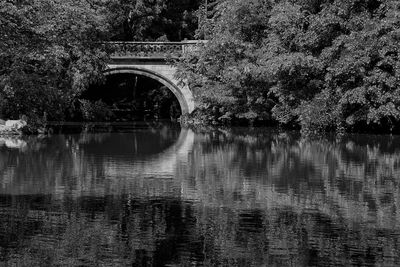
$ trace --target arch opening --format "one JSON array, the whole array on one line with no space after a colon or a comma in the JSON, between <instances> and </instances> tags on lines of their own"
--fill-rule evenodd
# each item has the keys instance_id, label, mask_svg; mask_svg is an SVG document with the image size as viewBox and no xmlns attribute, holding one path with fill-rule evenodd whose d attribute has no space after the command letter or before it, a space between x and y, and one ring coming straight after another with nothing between
<instances>
[{"instance_id":1,"label":"arch opening","mask_svg":"<svg viewBox=\"0 0 400 267\"><path fill-rule=\"evenodd\" d=\"M164 66L160 64L161 68L159 71L153 71L148 68L142 66L138 67L134 66L113 67L109 69L104 72L105 76L117 74L132 74L147 77L151 79L155 80L162 84L172 92L175 96L179 102L182 114L192 113L194 106L191 93L187 86L182 87L178 86L178 81L175 80L172 73L174 70ZM167 75L160 74L166 72ZM168 78L166 76L172 76Z\"/></svg>"},{"instance_id":2,"label":"arch opening","mask_svg":"<svg viewBox=\"0 0 400 267\"><path fill-rule=\"evenodd\" d=\"M81 97L93 105L103 107L107 114L99 114L105 118L91 119L94 120L117 121L125 121L155 119L156 120L162 119L175 120L187 111L187 106L179 91L165 80L153 75L145 75L140 71L129 71L114 70L105 72L105 79L102 83L92 84L89 88ZM90 120L87 115L85 119ZM84 117L86 110L83 110Z\"/></svg>"}]
</instances>

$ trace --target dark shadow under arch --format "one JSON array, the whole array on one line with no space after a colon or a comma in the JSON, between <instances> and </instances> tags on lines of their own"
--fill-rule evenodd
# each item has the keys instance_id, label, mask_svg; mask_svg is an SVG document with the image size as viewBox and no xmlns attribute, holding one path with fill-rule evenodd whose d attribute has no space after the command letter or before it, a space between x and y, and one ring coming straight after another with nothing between
<instances>
[{"instance_id":1,"label":"dark shadow under arch","mask_svg":"<svg viewBox=\"0 0 400 267\"><path fill-rule=\"evenodd\" d=\"M144 76L155 80L159 82L165 86L174 94L178 101L181 108L182 114L189 114L189 107L187 102L179 87L172 82L167 78L162 75L152 71L145 69L134 67L118 67L116 68L108 69L103 72L105 76L116 74L132 74Z\"/></svg>"}]
</instances>

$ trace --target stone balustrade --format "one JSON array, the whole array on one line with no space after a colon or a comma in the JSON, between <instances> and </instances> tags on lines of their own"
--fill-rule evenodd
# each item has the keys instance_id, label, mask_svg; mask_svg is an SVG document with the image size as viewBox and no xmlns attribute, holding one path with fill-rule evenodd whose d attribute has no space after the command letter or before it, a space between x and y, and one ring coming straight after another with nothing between
<instances>
[{"instance_id":1,"label":"stone balustrade","mask_svg":"<svg viewBox=\"0 0 400 267\"><path fill-rule=\"evenodd\" d=\"M166 58L170 57L174 58L179 57L186 51L194 49L200 44L204 41L194 41L172 42L121 42L110 42L104 43L105 48L109 51L112 58Z\"/></svg>"}]
</instances>

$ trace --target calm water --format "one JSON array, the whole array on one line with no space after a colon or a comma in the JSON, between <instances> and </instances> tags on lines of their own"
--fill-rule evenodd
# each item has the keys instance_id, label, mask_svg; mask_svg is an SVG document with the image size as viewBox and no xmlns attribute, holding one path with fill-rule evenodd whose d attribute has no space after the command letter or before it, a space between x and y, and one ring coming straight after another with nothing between
<instances>
[{"instance_id":1,"label":"calm water","mask_svg":"<svg viewBox=\"0 0 400 267\"><path fill-rule=\"evenodd\" d=\"M0 138L0 265L11 266L343 266L399 266L400 260L400 137L380 136L356 135L338 140L331 138L310 141L302 139L297 133L284 133L266 129L232 129L209 132L199 132L162 125L142 126L110 133L106 126L101 133L56 134L50 137L29 137L21 140Z\"/></svg>"}]
</instances>

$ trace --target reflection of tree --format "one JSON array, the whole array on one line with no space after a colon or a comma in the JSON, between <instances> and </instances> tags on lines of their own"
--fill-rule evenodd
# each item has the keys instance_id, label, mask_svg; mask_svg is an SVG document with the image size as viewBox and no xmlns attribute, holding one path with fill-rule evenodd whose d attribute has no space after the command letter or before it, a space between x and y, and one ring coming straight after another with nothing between
<instances>
[{"instance_id":1,"label":"reflection of tree","mask_svg":"<svg viewBox=\"0 0 400 267\"><path fill-rule=\"evenodd\" d=\"M318 265L327 263L333 265L364 264L370 262L391 265L398 263L400 255L397 248L399 244L398 229L400 211L399 206L400 146L394 149L400 140L393 137L381 137L355 136L339 141L333 139L317 140L302 140L293 135L255 132L251 134L230 132L214 133L198 135L199 143L192 158L192 169L188 175L191 179L183 179L182 184L187 198L199 200L204 206L198 209L199 228L204 230L203 234L213 236L209 240L207 251L211 253L210 258L237 266L266 263L280 265ZM209 223L215 219L219 225L217 229ZM219 212L222 207L233 212Z\"/></svg>"},{"instance_id":2,"label":"reflection of tree","mask_svg":"<svg viewBox=\"0 0 400 267\"><path fill-rule=\"evenodd\" d=\"M189 262L189 258L201 258L197 244L190 239L193 232L194 223L193 211L184 205L177 199L162 199L140 200L131 198L127 195L90 199L83 197L67 202L48 205L48 200L41 199L33 203L31 198L27 196L18 197L18 207L12 204L7 208L1 207L0 212L2 216L0 221L3 226L0 230L1 246L7 253L1 257L0 261L19 266L41 266L45 265L90 266L96 265L117 266L125 266L134 263L140 266L163 266L168 263L180 262L181 260ZM47 204L47 211L36 209L39 204ZM96 210L100 203L104 203L102 207Z\"/></svg>"},{"instance_id":3,"label":"reflection of tree","mask_svg":"<svg viewBox=\"0 0 400 267\"><path fill-rule=\"evenodd\" d=\"M209 266L327 266L372 265L392 266L400 264L400 188L400 139L396 137L351 136L340 140L328 138L317 140L303 140L295 133L270 132L263 129L243 130L239 129L196 134L194 146L176 166L174 175L153 177L123 176L120 170L135 158L135 149L124 155L116 152L124 150L119 144L127 144L133 139L121 134L56 136L34 142L27 140L27 151L0 150L0 164L1 192L8 194L0 197L0 245L4 252L0 260L12 264L23 263L57 265L128 265L161 266L165 265L190 266L201 262ZM156 147L163 148L178 136L166 128L148 131L163 140Z\"/></svg>"},{"instance_id":4,"label":"reflection of tree","mask_svg":"<svg viewBox=\"0 0 400 267\"><path fill-rule=\"evenodd\" d=\"M105 184L107 173L113 172L113 168L118 168L124 164L125 167L136 162L141 162L169 148L178 138L180 130L166 127L145 129L144 127L131 133L99 133L95 134L83 133L76 135L56 135L50 138L39 139L35 138L26 139L27 144L23 151L0 148L0 192L10 194L26 194L43 193L56 194L60 196L66 192L70 194L74 192L81 194L84 190L106 192Z\"/></svg>"}]
</instances>

